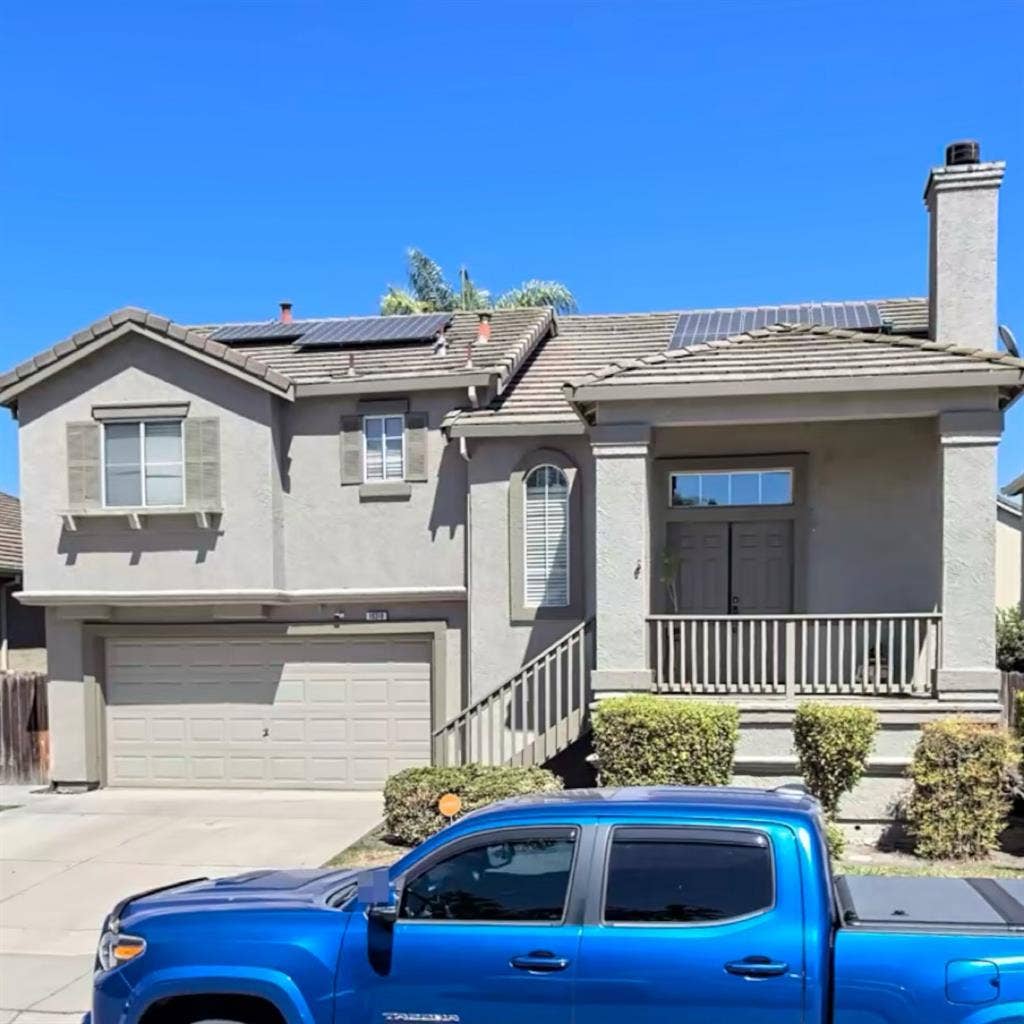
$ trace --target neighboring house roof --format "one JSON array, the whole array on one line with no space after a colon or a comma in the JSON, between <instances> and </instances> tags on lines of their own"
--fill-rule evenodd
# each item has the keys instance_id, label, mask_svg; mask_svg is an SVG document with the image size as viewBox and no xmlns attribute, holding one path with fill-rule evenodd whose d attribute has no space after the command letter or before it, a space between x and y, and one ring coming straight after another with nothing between
<instances>
[{"instance_id":1,"label":"neighboring house roof","mask_svg":"<svg viewBox=\"0 0 1024 1024\"><path fill-rule=\"evenodd\" d=\"M0 571L20 572L23 564L22 556L21 511L20 501L12 495L0 491Z\"/></svg>"},{"instance_id":2,"label":"neighboring house roof","mask_svg":"<svg viewBox=\"0 0 1024 1024\"><path fill-rule=\"evenodd\" d=\"M440 387L449 379L458 385L496 380L499 389L517 369L540 339L555 329L553 310L545 308L495 310L492 315L490 341L475 345L479 327L478 313L456 312L446 332L447 346L443 353L435 353L433 341L414 344L385 344L301 349L290 341L225 344L208 337L219 326L186 327L141 309L126 306L0 376L0 403L10 402L27 388L128 333L142 334L223 369L245 377L289 400L305 389L370 390L375 383L416 382Z\"/></svg>"},{"instance_id":3,"label":"neighboring house roof","mask_svg":"<svg viewBox=\"0 0 1024 1024\"><path fill-rule=\"evenodd\" d=\"M1024 494L1024 474L1022 474L1005 487L1003 489L1003 493L1010 496L1020 495Z\"/></svg>"},{"instance_id":4,"label":"neighboring house roof","mask_svg":"<svg viewBox=\"0 0 1024 1024\"><path fill-rule=\"evenodd\" d=\"M1019 518L1023 516L1021 505L1002 495L997 495L997 504L998 508Z\"/></svg>"},{"instance_id":5,"label":"neighboring house roof","mask_svg":"<svg viewBox=\"0 0 1024 1024\"><path fill-rule=\"evenodd\" d=\"M721 393L722 389L711 385L736 385L751 391L755 382L789 383L808 380L816 390L827 380L897 377L902 385L909 377L943 375L947 385L950 377L991 377L998 384L1007 373L1011 383L1024 383L1024 360L1004 353L903 336L806 325L780 325L633 359L619 359L593 372L567 383L567 394L573 395L598 385L617 387L641 385L651 389L660 384L690 385Z\"/></svg>"}]
</instances>

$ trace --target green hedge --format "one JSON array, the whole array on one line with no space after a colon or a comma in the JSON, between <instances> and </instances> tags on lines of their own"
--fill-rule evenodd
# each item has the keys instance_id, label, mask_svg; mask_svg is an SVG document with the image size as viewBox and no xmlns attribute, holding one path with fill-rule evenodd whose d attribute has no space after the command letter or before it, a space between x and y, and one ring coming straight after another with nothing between
<instances>
[{"instance_id":1,"label":"green hedge","mask_svg":"<svg viewBox=\"0 0 1024 1024\"><path fill-rule=\"evenodd\" d=\"M444 793L454 793L462 797L463 811L468 812L509 796L562 789L561 780L550 771L537 767L487 766L471 764L460 767L415 767L398 772L386 781L384 791L385 829L389 835L408 845L418 844L446 825L448 820L437 811L437 801Z\"/></svg>"},{"instance_id":2,"label":"green hedge","mask_svg":"<svg viewBox=\"0 0 1024 1024\"><path fill-rule=\"evenodd\" d=\"M705 785L726 785L730 782L739 728L739 713L737 707L727 704L659 698L649 695L636 695L602 700L593 714L593 736L601 786L621 786L666 784Z\"/></svg>"},{"instance_id":3,"label":"green hedge","mask_svg":"<svg viewBox=\"0 0 1024 1024\"><path fill-rule=\"evenodd\" d=\"M960 717L952 717L925 726L909 771L915 785L907 806L907 824L920 856L940 859L985 857L995 844L1010 808L1010 778L1020 754L1020 743L1006 730Z\"/></svg>"},{"instance_id":4,"label":"green hedge","mask_svg":"<svg viewBox=\"0 0 1024 1024\"><path fill-rule=\"evenodd\" d=\"M807 701L797 707L794 722L794 738L799 770L808 788L821 803L828 817L834 817L843 794L853 789L861 778L871 751L878 723L876 713L868 708Z\"/></svg>"},{"instance_id":5,"label":"green hedge","mask_svg":"<svg viewBox=\"0 0 1024 1024\"><path fill-rule=\"evenodd\" d=\"M1009 607L996 612L996 659L998 667L1005 672L1024 672L1024 614L1019 607Z\"/></svg>"}]
</instances>

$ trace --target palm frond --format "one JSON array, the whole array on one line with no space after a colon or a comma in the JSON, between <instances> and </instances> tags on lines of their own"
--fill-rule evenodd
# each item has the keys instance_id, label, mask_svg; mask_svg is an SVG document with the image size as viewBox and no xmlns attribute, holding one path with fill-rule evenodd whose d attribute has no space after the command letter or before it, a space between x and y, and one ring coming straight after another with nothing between
<instances>
[{"instance_id":1,"label":"palm frond","mask_svg":"<svg viewBox=\"0 0 1024 1024\"><path fill-rule=\"evenodd\" d=\"M525 281L520 287L508 290L499 297L496 303L497 308L534 307L549 306L561 313L575 313L578 308L575 298L569 288L560 282L536 280Z\"/></svg>"},{"instance_id":2,"label":"palm frond","mask_svg":"<svg viewBox=\"0 0 1024 1024\"><path fill-rule=\"evenodd\" d=\"M489 308L491 304L490 292L479 288L473 283L467 267L461 267L459 272L460 290L458 300L458 308L462 310L477 310Z\"/></svg>"},{"instance_id":3,"label":"palm frond","mask_svg":"<svg viewBox=\"0 0 1024 1024\"><path fill-rule=\"evenodd\" d=\"M420 304L428 311L444 311L456 308L456 298L454 290L445 279L441 266L420 250L411 247L407 252L407 268L410 290Z\"/></svg>"},{"instance_id":4,"label":"palm frond","mask_svg":"<svg viewBox=\"0 0 1024 1024\"><path fill-rule=\"evenodd\" d=\"M427 311L417 298L405 290L392 285L381 298L379 303L381 315L408 315Z\"/></svg>"}]
</instances>

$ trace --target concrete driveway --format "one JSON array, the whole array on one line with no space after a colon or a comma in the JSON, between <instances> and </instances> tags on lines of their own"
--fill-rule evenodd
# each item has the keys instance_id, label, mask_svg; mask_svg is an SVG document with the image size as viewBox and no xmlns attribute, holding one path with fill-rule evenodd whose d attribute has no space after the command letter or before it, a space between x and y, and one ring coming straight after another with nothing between
<instances>
[{"instance_id":1,"label":"concrete driveway","mask_svg":"<svg viewBox=\"0 0 1024 1024\"><path fill-rule=\"evenodd\" d=\"M17 805L0 813L0 1024L40 1024L79 1020L89 1004L93 954L103 918L117 900L128 894L189 877L231 875L257 868L318 866L375 826L382 817L380 793L300 791L104 790L78 795L60 795L0 785L0 806Z\"/></svg>"}]
</instances>

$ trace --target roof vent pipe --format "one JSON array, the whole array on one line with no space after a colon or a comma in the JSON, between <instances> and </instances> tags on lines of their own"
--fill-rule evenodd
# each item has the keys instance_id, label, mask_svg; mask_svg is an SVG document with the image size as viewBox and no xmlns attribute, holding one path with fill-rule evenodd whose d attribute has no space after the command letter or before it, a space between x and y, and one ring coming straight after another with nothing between
<instances>
[{"instance_id":1,"label":"roof vent pipe","mask_svg":"<svg viewBox=\"0 0 1024 1024\"><path fill-rule=\"evenodd\" d=\"M293 319L292 309L293 305L291 301L281 301L279 304L280 309L279 320L283 323L290 323Z\"/></svg>"},{"instance_id":2,"label":"roof vent pipe","mask_svg":"<svg viewBox=\"0 0 1024 1024\"><path fill-rule=\"evenodd\" d=\"M981 162L980 151L980 144L975 140L959 140L947 145L945 152L945 166L976 164Z\"/></svg>"},{"instance_id":3,"label":"roof vent pipe","mask_svg":"<svg viewBox=\"0 0 1024 1024\"><path fill-rule=\"evenodd\" d=\"M443 325L436 335L433 347L433 355L446 356L448 351L446 329Z\"/></svg>"},{"instance_id":4,"label":"roof vent pipe","mask_svg":"<svg viewBox=\"0 0 1024 1024\"><path fill-rule=\"evenodd\" d=\"M491 321L492 313L488 310L483 310L478 313L479 319L477 341L478 344L485 344L490 341L491 333Z\"/></svg>"}]
</instances>

